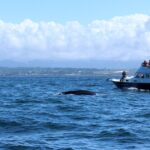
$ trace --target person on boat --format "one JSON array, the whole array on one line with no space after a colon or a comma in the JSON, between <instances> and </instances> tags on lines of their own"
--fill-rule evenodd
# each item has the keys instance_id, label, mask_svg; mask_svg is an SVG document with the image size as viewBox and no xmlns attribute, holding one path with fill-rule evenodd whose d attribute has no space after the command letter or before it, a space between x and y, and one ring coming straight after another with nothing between
<instances>
[{"instance_id":1,"label":"person on boat","mask_svg":"<svg viewBox=\"0 0 150 150\"><path fill-rule=\"evenodd\" d=\"M123 82L127 75L127 72L125 71L122 72L122 76L120 80L122 82Z\"/></svg>"},{"instance_id":2,"label":"person on boat","mask_svg":"<svg viewBox=\"0 0 150 150\"><path fill-rule=\"evenodd\" d=\"M147 67L148 65L148 63L145 59L144 62L142 64L143 67Z\"/></svg>"},{"instance_id":3,"label":"person on boat","mask_svg":"<svg viewBox=\"0 0 150 150\"><path fill-rule=\"evenodd\" d=\"M150 66L150 61L149 59L148 66L149 68Z\"/></svg>"}]
</instances>

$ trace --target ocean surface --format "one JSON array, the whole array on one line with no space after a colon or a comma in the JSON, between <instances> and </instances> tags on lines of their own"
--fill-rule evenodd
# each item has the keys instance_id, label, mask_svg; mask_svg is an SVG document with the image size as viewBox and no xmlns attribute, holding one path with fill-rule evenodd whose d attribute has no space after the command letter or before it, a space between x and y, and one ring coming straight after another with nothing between
<instances>
[{"instance_id":1,"label":"ocean surface","mask_svg":"<svg viewBox=\"0 0 150 150\"><path fill-rule=\"evenodd\" d=\"M138 91L134 89L122 90L116 88L108 79L112 77L119 77L121 70L116 70L80 69L52 69L30 68L0 68L0 149L3 150L131 150L150 150L150 92L142 91ZM82 96L74 95L60 95L61 92L69 90L80 90L78 89L94 91L98 94L92 96L80 95Z\"/></svg>"}]
</instances>

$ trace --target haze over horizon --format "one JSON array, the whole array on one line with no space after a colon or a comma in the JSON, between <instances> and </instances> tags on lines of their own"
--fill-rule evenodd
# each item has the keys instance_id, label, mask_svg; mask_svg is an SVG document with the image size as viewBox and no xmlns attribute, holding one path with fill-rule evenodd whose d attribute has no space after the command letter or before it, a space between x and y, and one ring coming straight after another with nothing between
<instances>
[{"instance_id":1,"label":"haze over horizon","mask_svg":"<svg viewBox=\"0 0 150 150\"><path fill-rule=\"evenodd\" d=\"M36 66L43 67L74 67L110 68L125 67L133 68L139 66L141 62L146 59L149 60L150 56L150 1L147 0L141 1L132 0L134 1L127 0L122 2L118 0L92 0L94 1L86 0L65 0L61 1L57 0L43 0L42 2L39 0L22 0L21 2L18 0L14 0L13 2L0 0L1 3L0 8L0 66L17 67L17 66L28 67L32 67Z\"/></svg>"}]
</instances>

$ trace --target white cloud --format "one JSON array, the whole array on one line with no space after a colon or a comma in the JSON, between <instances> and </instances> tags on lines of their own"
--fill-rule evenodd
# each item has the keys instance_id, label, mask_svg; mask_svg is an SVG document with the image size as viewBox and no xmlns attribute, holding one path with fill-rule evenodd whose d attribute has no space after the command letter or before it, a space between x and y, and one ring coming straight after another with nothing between
<instances>
[{"instance_id":1,"label":"white cloud","mask_svg":"<svg viewBox=\"0 0 150 150\"><path fill-rule=\"evenodd\" d=\"M109 20L96 20L87 25L81 25L78 21L68 22L65 24L61 24L54 22L35 22L28 19L18 24L8 23L0 21L0 60L24 60L22 61L30 60L84 60L88 59L103 60L132 60L145 59L150 57L150 16L141 14L136 14L134 15L119 17L115 17Z\"/></svg>"}]
</instances>

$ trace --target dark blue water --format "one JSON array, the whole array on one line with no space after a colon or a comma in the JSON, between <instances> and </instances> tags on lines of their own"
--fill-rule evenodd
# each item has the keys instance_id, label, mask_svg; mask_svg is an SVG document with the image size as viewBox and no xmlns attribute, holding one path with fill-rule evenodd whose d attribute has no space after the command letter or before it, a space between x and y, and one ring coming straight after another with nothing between
<instances>
[{"instance_id":1,"label":"dark blue water","mask_svg":"<svg viewBox=\"0 0 150 150\"><path fill-rule=\"evenodd\" d=\"M141 91L131 90L118 90L112 83L107 81L108 76L103 75L99 76L62 76L36 77L0 77L0 149L20 150L89 150L112 150L135 149L150 150L150 93ZM94 96L58 95L58 93L68 90L75 90L77 89L90 90L99 93Z\"/></svg>"}]
</instances>

